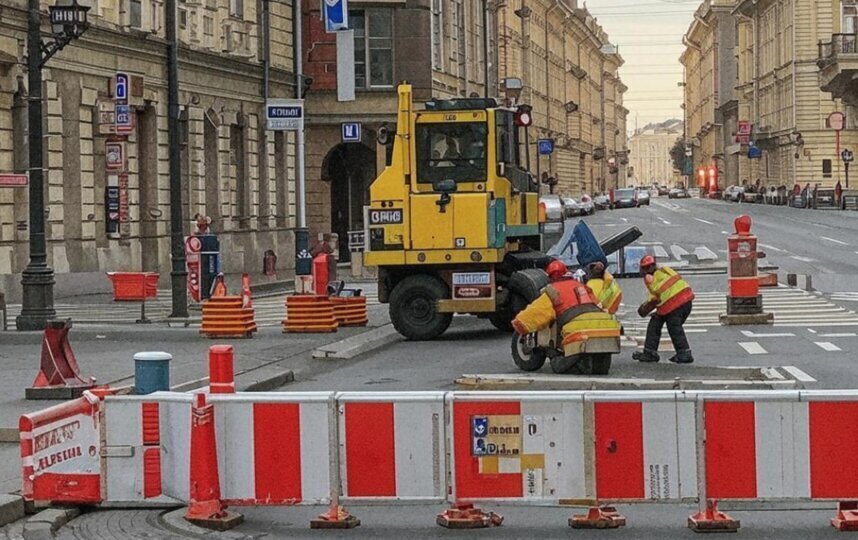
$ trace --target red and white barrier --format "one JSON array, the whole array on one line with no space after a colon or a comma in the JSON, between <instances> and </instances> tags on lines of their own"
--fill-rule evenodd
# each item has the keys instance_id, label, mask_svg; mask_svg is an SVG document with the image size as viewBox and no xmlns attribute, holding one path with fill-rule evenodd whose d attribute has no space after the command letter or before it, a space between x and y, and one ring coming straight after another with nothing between
<instances>
[{"instance_id":1,"label":"red and white barrier","mask_svg":"<svg viewBox=\"0 0 858 540\"><path fill-rule=\"evenodd\" d=\"M150 503L183 501L189 501L190 439L191 405L194 398L191 394L157 392L152 394L140 396L107 396L104 401L105 443L104 452L105 494L104 501L111 503L145 502Z\"/></svg>"},{"instance_id":2,"label":"red and white barrier","mask_svg":"<svg viewBox=\"0 0 858 540\"><path fill-rule=\"evenodd\" d=\"M445 482L444 407L444 392L411 392L407 393L344 393L337 396L339 407L340 477L344 499L444 500L446 496Z\"/></svg>"},{"instance_id":3,"label":"red and white barrier","mask_svg":"<svg viewBox=\"0 0 858 540\"><path fill-rule=\"evenodd\" d=\"M100 401L92 394L86 391L83 396L38 412L21 416L19 422L21 445L23 496L29 501L52 502L101 503L100 428Z\"/></svg>"},{"instance_id":4,"label":"red and white barrier","mask_svg":"<svg viewBox=\"0 0 858 540\"><path fill-rule=\"evenodd\" d=\"M214 394L208 399L215 409L215 422L222 496L229 505L270 505L323 504L328 502L331 494L331 474L336 445L336 431L331 429L335 413L334 393L256 393Z\"/></svg>"}]
</instances>

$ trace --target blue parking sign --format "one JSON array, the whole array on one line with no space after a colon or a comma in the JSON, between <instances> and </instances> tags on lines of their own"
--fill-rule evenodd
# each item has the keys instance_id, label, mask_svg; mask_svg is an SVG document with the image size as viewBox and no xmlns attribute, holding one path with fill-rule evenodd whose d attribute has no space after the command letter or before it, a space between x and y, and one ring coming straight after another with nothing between
<instances>
[{"instance_id":1,"label":"blue parking sign","mask_svg":"<svg viewBox=\"0 0 858 540\"><path fill-rule=\"evenodd\" d=\"M358 122L346 122L341 125L342 142L361 142L361 124Z\"/></svg>"},{"instance_id":2,"label":"blue parking sign","mask_svg":"<svg viewBox=\"0 0 858 540\"><path fill-rule=\"evenodd\" d=\"M347 0L324 0L324 19L326 32L334 32L348 29L348 7Z\"/></svg>"},{"instance_id":3,"label":"blue parking sign","mask_svg":"<svg viewBox=\"0 0 858 540\"><path fill-rule=\"evenodd\" d=\"M538 149L538 153L541 155L549 155L553 153L554 147L554 139L538 139L537 143Z\"/></svg>"}]
</instances>

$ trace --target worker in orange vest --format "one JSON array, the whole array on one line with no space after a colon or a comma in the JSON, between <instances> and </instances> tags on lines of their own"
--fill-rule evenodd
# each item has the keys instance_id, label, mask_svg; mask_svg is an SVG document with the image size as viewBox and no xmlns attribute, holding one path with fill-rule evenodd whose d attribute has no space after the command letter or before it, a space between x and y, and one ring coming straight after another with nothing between
<instances>
[{"instance_id":1,"label":"worker in orange vest","mask_svg":"<svg viewBox=\"0 0 858 540\"><path fill-rule=\"evenodd\" d=\"M566 276L568 270L565 264L558 260L552 260L545 269L551 283L544 288L541 295L518 314L512 322L513 327L519 335L525 335L546 328L556 320L564 337L575 329L566 330L565 326L582 313L593 312L597 313L601 312L596 299L591 290L581 282L573 278Z\"/></svg>"},{"instance_id":2,"label":"worker in orange vest","mask_svg":"<svg viewBox=\"0 0 858 540\"><path fill-rule=\"evenodd\" d=\"M675 363L692 363L693 359L688 341L684 332L683 325L691 312L694 295L690 286L676 271L666 266L657 267L653 256L647 255L641 259L640 267L649 296L648 300L639 306L638 313L642 318L648 315L654 310L649 322L643 351L633 352L633 359L643 362L658 362L660 358L657 352L662 333L662 327L666 324L676 354L668 360Z\"/></svg>"}]
</instances>

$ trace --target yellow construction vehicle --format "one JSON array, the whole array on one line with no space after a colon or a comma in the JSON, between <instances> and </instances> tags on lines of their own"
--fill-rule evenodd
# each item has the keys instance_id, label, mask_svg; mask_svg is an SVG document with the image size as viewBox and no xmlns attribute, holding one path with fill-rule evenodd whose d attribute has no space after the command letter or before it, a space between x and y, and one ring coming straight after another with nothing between
<instances>
[{"instance_id":1,"label":"yellow construction vehicle","mask_svg":"<svg viewBox=\"0 0 858 540\"><path fill-rule=\"evenodd\" d=\"M531 123L529 106L501 107L493 98L458 98L427 101L424 110L414 110L410 84L399 85L397 126L389 139L392 145L390 163L369 188L371 204L365 209L365 265L378 267L379 301L389 304L390 317L396 329L407 338L415 340L435 339L447 329L454 313L468 313L486 317L498 328L509 329L512 318L538 293L534 279L542 270L521 270L543 268L549 259L541 252L540 215L538 184L529 170L527 126Z\"/></svg>"}]
</instances>

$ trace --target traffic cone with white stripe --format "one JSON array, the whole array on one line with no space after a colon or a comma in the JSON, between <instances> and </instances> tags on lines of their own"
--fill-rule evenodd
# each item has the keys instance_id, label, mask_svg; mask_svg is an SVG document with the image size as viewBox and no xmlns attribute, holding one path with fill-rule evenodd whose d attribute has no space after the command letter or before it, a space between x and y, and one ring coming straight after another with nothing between
<instances>
[{"instance_id":1,"label":"traffic cone with white stripe","mask_svg":"<svg viewBox=\"0 0 858 540\"><path fill-rule=\"evenodd\" d=\"M209 348L209 365L210 393L235 393L234 372L234 350L232 345L216 345Z\"/></svg>"},{"instance_id":2,"label":"traffic cone with white stripe","mask_svg":"<svg viewBox=\"0 0 858 540\"><path fill-rule=\"evenodd\" d=\"M190 462L190 501L184 517L188 521L199 526L221 531L231 529L243 522L243 515L228 511L221 499L214 420L214 410L212 404L207 404L205 394L199 393L194 396L192 411Z\"/></svg>"}]
</instances>

